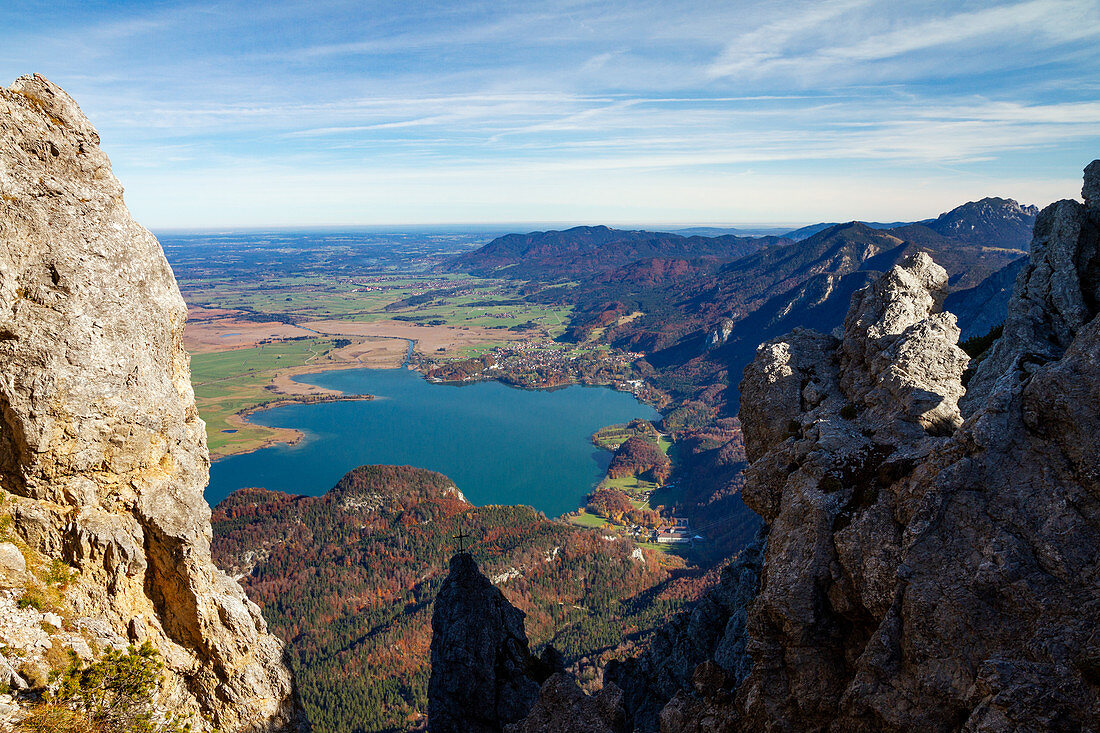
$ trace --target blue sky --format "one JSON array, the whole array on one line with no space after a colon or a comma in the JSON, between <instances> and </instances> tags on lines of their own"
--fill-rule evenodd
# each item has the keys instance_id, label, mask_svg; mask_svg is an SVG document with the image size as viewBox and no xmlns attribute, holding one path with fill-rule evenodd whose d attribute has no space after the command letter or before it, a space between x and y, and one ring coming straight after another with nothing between
<instances>
[{"instance_id":1,"label":"blue sky","mask_svg":"<svg viewBox=\"0 0 1100 733\"><path fill-rule=\"evenodd\" d=\"M732 1L588 2L573 0L506 2L5 2L0 5L0 84L27 72L41 72L71 93L98 128L135 217L151 228L486 222L634 223L801 223L821 220L925 218L982 195L1002 195L1040 204L1079 194L1081 168L1100 153L1100 3L1095 0L1027 0L1011 2Z\"/></svg>"}]
</instances>

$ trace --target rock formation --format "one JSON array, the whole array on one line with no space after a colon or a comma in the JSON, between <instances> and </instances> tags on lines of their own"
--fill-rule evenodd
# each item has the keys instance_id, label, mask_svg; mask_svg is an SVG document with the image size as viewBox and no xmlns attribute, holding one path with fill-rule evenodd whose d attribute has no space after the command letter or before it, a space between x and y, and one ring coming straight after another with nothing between
<instances>
[{"instance_id":1,"label":"rock formation","mask_svg":"<svg viewBox=\"0 0 1100 733\"><path fill-rule=\"evenodd\" d=\"M1031 256L1018 276L1006 317L1003 334L968 385L964 407L974 410L989 398L997 381L1008 372L1021 369L1030 373L1031 368L1060 358L1074 340L1080 329L1093 319L1100 303L1100 162L1095 161L1085 169L1084 204L1069 200L1060 201L1044 209L1036 220Z\"/></svg>"},{"instance_id":2,"label":"rock formation","mask_svg":"<svg viewBox=\"0 0 1100 733\"><path fill-rule=\"evenodd\" d=\"M209 467L204 425L195 410L187 356L182 344L186 308L157 240L130 217L95 130L66 92L39 76L26 76L0 92L0 487L19 548L42 562L63 561L73 574L60 599L66 646L84 644L92 654L106 647L148 641L160 652L167 669L159 704L190 718L195 729L231 731L297 730L304 725L290 672L282 661L282 649L238 584L216 569L210 558L210 511L203 498Z\"/></svg>"},{"instance_id":3,"label":"rock formation","mask_svg":"<svg viewBox=\"0 0 1100 733\"><path fill-rule=\"evenodd\" d=\"M566 674L559 672L548 678L541 688L538 701L524 720L505 726L505 733L626 733L626 715L622 705L622 691L612 684L607 685L596 695L589 696Z\"/></svg>"},{"instance_id":4,"label":"rock formation","mask_svg":"<svg viewBox=\"0 0 1100 733\"><path fill-rule=\"evenodd\" d=\"M971 381L960 412L961 376L966 360L956 346L955 318L939 311L944 273L923 257L895 269L855 297L840 340L803 330L764 345L745 373L741 417L751 462L744 498L766 521L768 536L761 588L748 613L750 675L737 691L737 726L746 729L918 730L1083 730L1100 720L1098 657L1100 502L1100 323L1096 319L1100 279L1100 161L1086 168L1085 205L1061 201L1039 215L1029 263L1019 275L1003 336Z\"/></svg>"},{"instance_id":5,"label":"rock formation","mask_svg":"<svg viewBox=\"0 0 1100 733\"><path fill-rule=\"evenodd\" d=\"M529 714L538 697L540 683L548 677L544 665L530 653L523 621L525 614L511 605L480 571L470 554L460 551L451 558L449 574L437 595L432 615L431 670L429 685L429 729L435 733L488 733L501 731L504 725L522 720Z\"/></svg>"},{"instance_id":6,"label":"rock formation","mask_svg":"<svg viewBox=\"0 0 1100 733\"><path fill-rule=\"evenodd\" d=\"M774 730L891 731L1096 731L1100 710L1100 466L1100 171L1100 160L1085 169L1084 205L1062 200L1038 216L1029 260L1018 277L1003 334L963 392L962 377L968 360L958 347L955 318L941 310L947 274L923 253L910 258L855 295L838 337L801 329L762 345L743 378L741 418L749 461L744 501L765 519L763 535L697 607L675 619L640 658L609 668L607 678L620 686L635 730L671 733Z\"/></svg>"}]
</instances>

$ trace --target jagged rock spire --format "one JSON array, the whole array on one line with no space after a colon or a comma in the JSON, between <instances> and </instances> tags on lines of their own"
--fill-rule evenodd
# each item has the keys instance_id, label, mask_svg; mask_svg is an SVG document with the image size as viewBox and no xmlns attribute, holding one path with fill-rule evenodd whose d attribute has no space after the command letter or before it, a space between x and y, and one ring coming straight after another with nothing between
<instances>
[{"instance_id":1,"label":"jagged rock spire","mask_svg":"<svg viewBox=\"0 0 1100 733\"><path fill-rule=\"evenodd\" d=\"M1065 200L1046 208L1038 217L1030 260L1017 281L1004 334L971 382L962 402L965 422L953 402L962 391L952 318L940 320L935 305L937 280L892 272L854 297L842 340L802 330L762 346L742 383L742 422L751 461L743 497L767 522L768 541L760 591L748 610L750 676L737 692L737 729L828 729L860 731L1089 729L1100 716L1100 637L1094 627L1100 608L1100 513L1100 321L1096 318L1100 292L1100 161L1085 169L1085 205ZM668 733L693 729L668 726Z\"/></svg>"},{"instance_id":2,"label":"jagged rock spire","mask_svg":"<svg viewBox=\"0 0 1100 733\"><path fill-rule=\"evenodd\" d=\"M526 718L538 698L540 682L547 676L539 673L539 660L531 655L524 627L524 613L512 606L481 572L469 552L458 552L451 558L449 573L436 598L432 616L431 673L429 684L429 728L434 733L497 733L507 724Z\"/></svg>"},{"instance_id":3,"label":"jagged rock spire","mask_svg":"<svg viewBox=\"0 0 1100 733\"><path fill-rule=\"evenodd\" d=\"M1084 204L1071 200L1059 201L1045 208L1037 218L1028 261L1018 275L1008 310L1002 337L993 346L991 354L983 360L969 384L963 406L968 413L976 409L991 395L995 382L1013 369L1029 373L1042 364L1060 358L1076 336L1079 329L1094 318L1100 308L1100 159L1085 167L1082 193Z\"/></svg>"}]
</instances>

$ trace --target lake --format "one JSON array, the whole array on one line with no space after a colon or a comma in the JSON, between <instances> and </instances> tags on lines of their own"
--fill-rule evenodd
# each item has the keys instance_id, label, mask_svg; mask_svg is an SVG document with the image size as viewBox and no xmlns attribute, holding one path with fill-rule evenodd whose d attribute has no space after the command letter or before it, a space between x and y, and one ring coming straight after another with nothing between
<instances>
[{"instance_id":1,"label":"lake","mask_svg":"<svg viewBox=\"0 0 1100 733\"><path fill-rule=\"evenodd\" d=\"M473 504L528 504L554 518L582 506L584 497L603 477L612 454L592 446L590 436L601 427L637 418L658 419L659 413L628 394L607 388L574 386L552 390L521 390L490 381L460 385L430 384L414 371L403 369L351 369L304 375L300 381L349 393L375 394L376 400L290 405L253 414L249 419L262 425L300 429L306 436L295 446L280 445L214 462L206 498L212 506L241 487L258 487L298 494L320 495L329 489L350 469L367 464L411 465L438 471L450 477Z\"/></svg>"}]
</instances>

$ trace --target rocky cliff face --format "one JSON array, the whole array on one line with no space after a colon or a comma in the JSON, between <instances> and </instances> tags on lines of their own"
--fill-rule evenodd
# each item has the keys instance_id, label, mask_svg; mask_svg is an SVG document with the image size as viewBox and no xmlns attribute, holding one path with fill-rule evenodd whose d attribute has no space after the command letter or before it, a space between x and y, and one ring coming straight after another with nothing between
<instances>
[{"instance_id":1,"label":"rocky cliff face","mask_svg":"<svg viewBox=\"0 0 1100 733\"><path fill-rule=\"evenodd\" d=\"M56 597L66 635L55 643L76 644L79 636L89 657L107 647L148 640L162 654L167 673L160 700L162 707L190 716L196 728L229 731L296 730L303 725L290 672L283 663L281 643L268 633L258 609L210 560L210 511L203 498L209 464L203 424L196 412L182 340L186 309L156 238L131 219L96 132L69 95L40 76L27 76L0 92L0 453L0 480L17 546L38 562L64 562L73 576ZM41 581L27 574L14 573L5 582L17 596Z\"/></svg>"},{"instance_id":2,"label":"rocky cliff face","mask_svg":"<svg viewBox=\"0 0 1100 733\"><path fill-rule=\"evenodd\" d=\"M510 604L480 571L469 553L459 552L451 558L449 574L437 595L432 616L431 673L429 684L429 726L433 733L494 733L506 724L522 720L529 714L538 697L540 683L547 675L539 675L539 661L530 654L523 621L524 614Z\"/></svg>"},{"instance_id":3,"label":"rocky cliff face","mask_svg":"<svg viewBox=\"0 0 1100 733\"><path fill-rule=\"evenodd\" d=\"M765 519L762 535L694 610L677 618L640 658L610 668L607 677L624 690L624 703L635 730L671 733L765 730L900 731L1093 731L1100 719L1100 554L1100 279L1100 160L1085 169L1084 204L1060 201L1039 214L1029 260L1017 279L1003 335L964 390L961 377L967 364L953 315L941 311L947 274L924 253L911 257L854 296L839 338L801 329L762 345L743 376L741 419L750 462L743 499Z\"/></svg>"},{"instance_id":4,"label":"rocky cliff face","mask_svg":"<svg viewBox=\"0 0 1100 733\"><path fill-rule=\"evenodd\" d=\"M736 695L738 727L857 730L1081 730L1100 720L1099 640L1094 623L1100 608L1097 545L1100 540L1100 323L1096 318L1100 281L1100 161L1086 168L1085 206L1065 200L1045 209L1037 221L1030 261L1018 278L1003 336L970 383L961 410L963 358L953 317L939 311L945 275L924 257L893 270L854 299L841 340L802 330L763 345L743 378L742 419L751 466L744 498L767 522L768 542L759 592L747 617L752 671Z\"/></svg>"}]
</instances>

